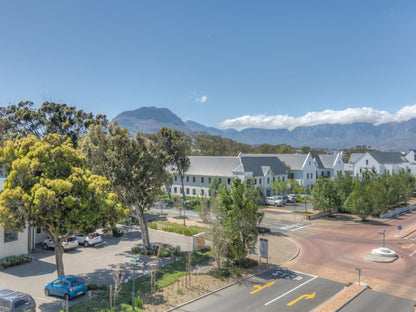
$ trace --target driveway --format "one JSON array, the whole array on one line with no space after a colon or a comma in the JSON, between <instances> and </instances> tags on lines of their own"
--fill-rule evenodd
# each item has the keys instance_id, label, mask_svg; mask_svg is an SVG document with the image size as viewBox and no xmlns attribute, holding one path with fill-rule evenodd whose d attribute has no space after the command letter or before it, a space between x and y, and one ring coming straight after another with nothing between
<instances>
[{"instance_id":1,"label":"driveway","mask_svg":"<svg viewBox=\"0 0 416 312\"><path fill-rule=\"evenodd\" d=\"M125 275L124 279L132 277L133 273L133 265L130 259L132 257L131 248L141 242L141 236L138 227L121 227L125 234L123 237L119 238L108 236L103 237L104 243L98 247L84 247L80 246L78 249L64 253L64 266L66 274L75 274L84 277L87 284L109 285L114 283L112 275L113 269L119 265L121 270ZM29 263L0 271L0 289L8 288L25 292L31 294L34 298L38 307L38 311L55 312L62 308L63 298L45 296L43 292L44 285L57 277L55 261L55 254L53 250L43 250L39 248L33 254L35 260ZM141 257L137 264L136 274L139 275L145 271L150 270L155 263L152 263L149 257ZM88 296L84 296L70 301L71 304L80 300L87 300ZM162 264L171 260L162 260Z\"/></svg>"}]
</instances>

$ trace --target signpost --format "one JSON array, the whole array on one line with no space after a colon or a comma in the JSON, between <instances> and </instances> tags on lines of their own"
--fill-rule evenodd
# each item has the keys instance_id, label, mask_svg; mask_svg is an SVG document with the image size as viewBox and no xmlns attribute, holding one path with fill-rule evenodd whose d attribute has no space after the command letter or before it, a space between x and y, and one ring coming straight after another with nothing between
<instances>
[{"instance_id":1,"label":"signpost","mask_svg":"<svg viewBox=\"0 0 416 312\"><path fill-rule=\"evenodd\" d=\"M383 235L383 249L385 246L385 231L387 230L382 231L384 232L379 232L377 233Z\"/></svg>"}]
</instances>

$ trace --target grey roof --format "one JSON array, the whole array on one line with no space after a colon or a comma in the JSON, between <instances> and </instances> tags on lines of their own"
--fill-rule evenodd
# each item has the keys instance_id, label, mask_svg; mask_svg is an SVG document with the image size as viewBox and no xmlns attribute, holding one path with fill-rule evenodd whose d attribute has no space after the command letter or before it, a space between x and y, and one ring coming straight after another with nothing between
<instances>
[{"instance_id":1,"label":"grey roof","mask_svg":"<svg viewBox=\"0 0 416 312\"><path fill-rule=\"evenodd\" d=\"M276 154L277 157L288 166L290 167L290 170L294 170L298 171L302 170L303 165L305 161L308 156L308 154Z\"/></svg>"},{"instance_id":2,"label":"grey roof","mask_svg":"<svg viewBox=\"0 0 416 312\"><path fill-rule=\"evenodd\" d=\"M242 169L239 157L213 156L189 156L190 162L190 166L185 175L206 176L233 177L233 172L241 172Z\"/></svg>"},{"instance_id":3,"label":"grey roof","mask_svg":"<svg viewBox=\"0 0 416 312\"><path fill-rule=\"evenodd\" d=\"M368 154L372 156L378 163L398 164L405 162L404 161L402 155L400 152L385 152L373 151L369 151Z\"/></svg>"},{"instance_id":4,"label":"grey roof","mask_svg":"<svg viewBox=\"0 0 416 312\"><path fill-rule=\"evenodd\" d=\"M274 175L279 175L286 174L288 170L284 164L275 156L265 156L261 154L258 155L254 154L246 154L242 155L240 154L241 163L243 167L244 172L253 172L253 176L264 176L264 167L269 167Z\"/></svg>"},{"instance_id":5,"label":"grey roof","mask_svg":"<svg viewBox=\"0 0 416 312\"><path fill-rule=\"evenodd\" d=\"M354 164L366 153L351 153L350 158L348 163L350 164Z\"/></svg>"},{"instance_id":6,"label":"grey roof","mask_svg":"<svg viewBox=\"0 0 416 312\"><path fill-rule=\"evenodd\" d=\"M318 156L316 157L320 159L320 164L322 164L322 168L320 165L319 168L322 169L329 169L333 168L335 161L338 155L339 154L316 154L313 156Z\"/></svg>"}]
</instances>

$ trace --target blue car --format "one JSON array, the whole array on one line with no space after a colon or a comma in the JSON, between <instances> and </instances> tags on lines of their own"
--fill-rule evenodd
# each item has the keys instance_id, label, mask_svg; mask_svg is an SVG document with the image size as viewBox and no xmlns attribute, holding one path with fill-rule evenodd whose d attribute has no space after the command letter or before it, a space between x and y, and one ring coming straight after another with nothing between
<instances>
[{"instance_id":1,"label":"blue car","mask_svg":"<svg viewBox=\"0 0 416 312\"><path fill-rule=\"evenodd\" d=\"M44 289L45 296L53 295L60 296L65 298L65 300L70 300L70 299L80 295L84 295L86 293L87 289L84 281L81 277L73 275L65 275L65 276L58 278L51 282L46 285Z\"/></svg>"}]
</instances>

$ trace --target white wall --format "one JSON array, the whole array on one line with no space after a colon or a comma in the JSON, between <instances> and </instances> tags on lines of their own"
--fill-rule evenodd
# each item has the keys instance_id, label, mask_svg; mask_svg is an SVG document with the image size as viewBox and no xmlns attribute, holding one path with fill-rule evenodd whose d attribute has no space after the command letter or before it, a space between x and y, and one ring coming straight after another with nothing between
<instances>
[{"instance_id":1,"label":"white wall","mask_svg":"<svg viewBox=\"0 0 416 312\"><path fill-rule=\"evenodd\" d=\"M10 242L5 243L4 240L4 232L1 226L0 228L0 258L17 255L26 254L28 253L28 230L26 229L22 232L18 233L18 240Z\"/></svg>"}]
</instances>

